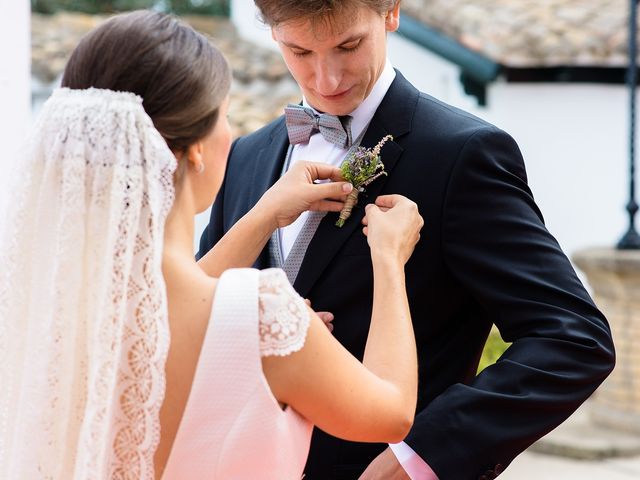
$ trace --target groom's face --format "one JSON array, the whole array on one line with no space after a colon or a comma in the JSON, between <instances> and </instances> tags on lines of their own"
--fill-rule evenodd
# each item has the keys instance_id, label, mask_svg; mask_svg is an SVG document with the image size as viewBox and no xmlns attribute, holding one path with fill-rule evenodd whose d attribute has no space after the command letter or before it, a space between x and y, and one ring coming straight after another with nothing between
<instances>
[{"instance_id":1,"label":"groom's face","mask_svg":"<svg viewBox=\"0 0 640 480\"><path fill-rule=\"evenodd\" d=\"M349 114L358 107L369 94L384 68L386 57L386 33L397 29L399 21L399 1L397 6L384 16L365 6L354 6L348 14L341 14L340 18L330 18L313 21L307 18L291 20L272 27L273 38L277 41L287 65L309 104L319 111L336 115L344 115Z\"/></svg>"}]
</instances>

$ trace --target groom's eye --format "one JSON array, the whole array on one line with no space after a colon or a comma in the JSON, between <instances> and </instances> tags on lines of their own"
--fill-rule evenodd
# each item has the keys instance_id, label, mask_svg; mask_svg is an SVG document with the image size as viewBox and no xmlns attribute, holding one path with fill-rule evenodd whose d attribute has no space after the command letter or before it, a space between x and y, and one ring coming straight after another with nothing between
<instances>
[{"instance_id":1,"label":"groom's eye","mask_svg":"<svg viewBox=\"0 0 640 480\"><path fill-rule=\"evenodd\" d=\"M294 55L294 56L301 57L308 55L311 52L307 50L303 50L293 49L291 50Z\"/></svg>"},{"instance_id":2,"label":"groom's eye","mask_svg":"<svg viewBox=\"0 0 640 480\"><path fill-rule=\"evenodd\" d=\"M340 45L339 49L344 52L353 52L357 50L360 46L361 45L361 41L360 39L358 40Z\"/></svg>"}]
</instances>

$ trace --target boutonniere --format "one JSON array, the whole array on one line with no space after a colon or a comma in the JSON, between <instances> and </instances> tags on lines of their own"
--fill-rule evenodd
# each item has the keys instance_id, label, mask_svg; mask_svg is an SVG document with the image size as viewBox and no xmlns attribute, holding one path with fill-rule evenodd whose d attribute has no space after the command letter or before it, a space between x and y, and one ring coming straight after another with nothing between
<instances>
[{"instance_id":1,"label":"boutonniere","mask_svg":"<svg viewBox=\"0 0 640 480\"><path fill-rule=\"evenodd\" d=\"M352 184L354 188L348 197L337 221L335 226L342 227L350 216L353 209L357 204L359 194L364 191L365 187L382 175L387 175L384 169L384 165L380 157L380 151L384 144L389 140L393 140L392 135L387 135L374 147L370 149L358 146L343 162L340 167L344 180Z\"/></svg>"}]
</instances>

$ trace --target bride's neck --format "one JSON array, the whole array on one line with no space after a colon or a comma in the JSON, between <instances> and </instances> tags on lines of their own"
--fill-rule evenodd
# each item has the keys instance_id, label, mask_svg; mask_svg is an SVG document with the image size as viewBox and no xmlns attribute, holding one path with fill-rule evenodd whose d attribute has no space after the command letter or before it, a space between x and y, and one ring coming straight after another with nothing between
<instances>
[{"instance_id":1,"label":"bride's neck","mask_svg":"<svg viewBox=\"0 0 640 480\"><path fill-rule=\"evenodd\" d=\"M188 191L183 190L176 193L175 201L169 213L165 224L164 245L165 258L177 258L191 261L195 263L193 248L194 240L194 233L195 217L196 211L192 197Z\"/></svg>"}]
</instances>

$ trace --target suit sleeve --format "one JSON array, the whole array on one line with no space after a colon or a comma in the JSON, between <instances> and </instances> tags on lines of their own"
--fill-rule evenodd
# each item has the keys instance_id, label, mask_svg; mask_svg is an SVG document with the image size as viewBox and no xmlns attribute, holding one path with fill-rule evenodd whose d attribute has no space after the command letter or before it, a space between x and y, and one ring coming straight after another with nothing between
<instances>
[{"instance_id":1,"label":"suit sleeve","mask_svg":"<svg viewBox=\"0 0 640 480\"><path fill-rule=\"evenodd\" d=\"M486 369L470 383L452 385L417 415L413 428L406 441L433 469L441 479L460 479L493 478L527 447L566 419L597 387L612 370L615 362L614 349L607 321L594 305L556 241L547 230L527 184L523 159L513 139L498 129L487 127L474 132L465 142L452 169L442 212L444 261L451 273L495 323L505 341L513 343L496 364Z\"/></svg>"},{"instance_id":2,"label":"suit sleeve","mask_svg":"<svg viewBox=\"0 0 640 480\"><path fill-rule=\"evenodd\" d=\"M222 237L226 233L224 223L224 206L225 188L227 181L227 176L225 171L225 178L211 208L210 220L206 228L204 229L200 239L198 251L196 255L196 260L200 260ZM228 162L230 162L234 149L237 144L237 139L232 145L230 150Z\"/></svg>"}]
</instances>

